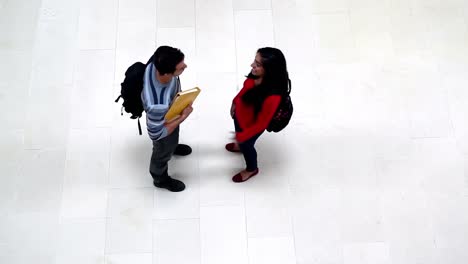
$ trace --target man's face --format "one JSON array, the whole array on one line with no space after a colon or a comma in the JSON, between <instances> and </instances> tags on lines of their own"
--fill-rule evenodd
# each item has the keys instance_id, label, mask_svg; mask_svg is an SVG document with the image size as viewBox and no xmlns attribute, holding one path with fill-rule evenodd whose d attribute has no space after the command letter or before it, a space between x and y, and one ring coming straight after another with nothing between
<instances>
[{"instance_id":1,"label":"man's face","mask_svg":"<svg viewBox=\"0 0 468 264\"><path fill-rule=\"evenodd\" d=\"M187 66L184 61L183 59L181 62L176 65L176 70L175 68L174 76L178 76L181 75Z\"/></svg>"}]
</instances>

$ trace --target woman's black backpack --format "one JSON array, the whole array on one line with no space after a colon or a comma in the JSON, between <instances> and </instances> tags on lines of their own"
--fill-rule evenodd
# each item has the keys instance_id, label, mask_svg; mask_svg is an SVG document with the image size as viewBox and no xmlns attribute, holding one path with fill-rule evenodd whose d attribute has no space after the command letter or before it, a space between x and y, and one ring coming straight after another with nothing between
<instances>
[{"instance_id":1,"label":"woman's black backpack","mask_svg":"<svg viewBox=\"0 0 468 264\"><path fill-rule=\"evenodd\" d=\"M288 124L290 122L293 112L293 106L290 95L291 89L291 83L289 79L289 88L287 94L282 96L281 102L280 103L274 115L267 128L268 133L269 132L278 132L285 128Z\"/></svg>"}]
</instances>

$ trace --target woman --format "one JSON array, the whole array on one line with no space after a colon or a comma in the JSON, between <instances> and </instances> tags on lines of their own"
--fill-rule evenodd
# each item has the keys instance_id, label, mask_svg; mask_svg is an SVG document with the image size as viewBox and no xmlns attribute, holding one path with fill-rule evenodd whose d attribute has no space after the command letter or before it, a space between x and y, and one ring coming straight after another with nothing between
<instances>
[{"instance_id":1,"label":"woman","mask_svg":"<svg viewBox=\"0 0 468 264\"><path fill-rule=\"evenodd\" d=\"M254 146L256 141L268 126L276 111L281 101L282 97L287 96L289 84L289 79L285 57L279 49L268 47L258 49L254 61L251 65L252 69L244 83L243 87L233 100L231 108L231 115L234 120L236 135L236 142L229 143L225 146L228 151L233 152L242 152L246 163L246 168L231 178L235 182L243 182L256 175L259 171L257 164L257 153Z\"/></svg>"}]
</instances>

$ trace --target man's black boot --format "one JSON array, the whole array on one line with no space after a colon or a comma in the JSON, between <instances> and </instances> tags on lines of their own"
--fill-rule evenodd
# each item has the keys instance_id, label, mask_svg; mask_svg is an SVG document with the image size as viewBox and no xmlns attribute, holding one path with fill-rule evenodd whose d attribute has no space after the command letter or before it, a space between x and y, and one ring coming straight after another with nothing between
<instances>
[{"instance_id":1,"label":"man's black boot","mask_svg":"<svg viewBox=\"0 0 468 264\"><path fill-rule=\"evenodd\" d=\"M157 182L155 181L153 182L155 187L162 188L164 188L172 192L179 192L184 190L185 189L185 185L183 182L169 177L169 178L161 182Z\"/></svg>"},{"instance_id":2,"label":"man's black boot","mask_svg":"<svg viewBox=\"0 0 468 264\"><path fill-rule=\"evenodd\" d=\"M192 153L192 150L190 146L183 144L178 144L174 152L174 155L182 156L186 156Z\"/></svg>"}]
</instances>

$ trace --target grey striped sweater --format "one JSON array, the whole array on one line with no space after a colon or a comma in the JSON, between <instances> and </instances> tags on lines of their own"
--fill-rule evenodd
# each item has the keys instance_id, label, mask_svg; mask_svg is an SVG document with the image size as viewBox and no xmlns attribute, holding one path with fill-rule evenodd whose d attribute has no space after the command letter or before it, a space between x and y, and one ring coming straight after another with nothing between
<instances>
[{"instance_id":1,"label":"grey striped sweater","mask_svg":"<svg viewBox=\"0 0 468 264\"><path fill-rule=\"evenodd\" d=\"M167 129L164 125L165 121L164 117L167 112L172 101L181 88L177 77L174 76L170 82L162 85L156 78L156 69L153 63L150 63L146 68L144 79L144 84L141 97L146 116L147 130L151 140L160 140L168 135Z\"/></svg>"}]
</instances>

